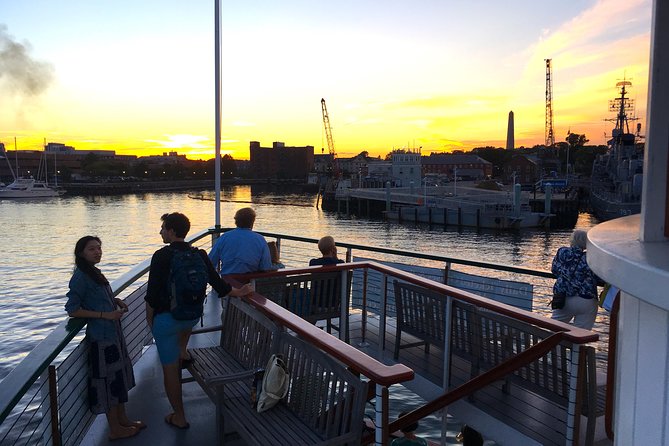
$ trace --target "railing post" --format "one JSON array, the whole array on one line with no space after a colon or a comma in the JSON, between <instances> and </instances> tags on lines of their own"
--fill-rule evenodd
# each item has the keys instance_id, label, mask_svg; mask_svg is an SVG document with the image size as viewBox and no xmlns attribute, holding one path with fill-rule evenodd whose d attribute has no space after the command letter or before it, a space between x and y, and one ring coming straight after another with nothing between
<instances>
[{"instance_id":1,"label":"railing post","mask_svg":"<svg viewBox=\"0 0 669 446\"><path fill-rule=\"evenodd\" d=\"M451 338L452 324L452 310L453 300L452 296L448 295L446 297L444 329L444 360L443 365L444 369L443 374L443 387L445 392L448 391L450 384L450 360L451 362L450 353Z\"/></svg>"},{"instance_id":2,"label":"railing post","mask_svg":"<svg viewBox=\"0 0 669 446\"><path fill-rule=\"evenodd\" d=\"M56 367L53 365L49 365L48 370L49 397L51 425L51 434L53 446L61 446L62 442L61 438L59 416L58 403L57 384Z\"/></svg>"},{"instance_id":3,"label":"railing post","mask_svg":"<svg viewBox=\"0 0 669 446\"><path fill-rule=\"evenodd\" d=\"M368 268L364 268L363 273L363 279L362 302L362 340L360 344L360 347L367 346L366 339L367 309L367 290L368 272Z\"/></svg>"},{"instance_id":4,"label":"railing post","mask_svg":"<svg viewBox=\"0 0 669 446\"><path fill-rule=\"evenodd\" d=\"M579 376L580 366L580 345L576 344L572 344L570 367L569 392L566 425L565 440L566 440L565 445L568 446L575 444L578 440L575 436L577 432L577 417L580 417L580 408L577 408L578 391L579 389L578 383L581 377Z\"/></svg>"},{"instance_id":5,"label":"railing post","mask_svg":"<svg viewBox=\"0 0 669 446\"><path fill-rule=\"evenodd\" d=\"M348 320L349 322L348 295L348 289L347 285L348 281L348 275L349 271L343 269L340 274L340 301L341 299L340 313L339 339L348 343L349 337L349 327Z\"/></svg>"},{"instance_id":6,"label":"railing post","mask_svg":"<svg viewBox=\"0 0 669 446\"><path fill-rule=\"evenodd\" d=\"M388 444L389 436L388 426L389 424L389 416L388 409L389 411L388 396L388 388L379 384L376 384L375 413L375 422L376 426L375 431L375 446L384 446Z\"/></svg>"},{"instance_id":7,"label":"railing post","mask_svg":"<svg viewBox=\"0 0 669 446\"><path fill-rule=\"evenodd\" d=\"M387 288L388 276L384 272L383 276L382 281L383 290L382 291L380 307L379 336L379 354L381 358L385 349L386 327L387 300Z\"/></svg>"}]
</instances>

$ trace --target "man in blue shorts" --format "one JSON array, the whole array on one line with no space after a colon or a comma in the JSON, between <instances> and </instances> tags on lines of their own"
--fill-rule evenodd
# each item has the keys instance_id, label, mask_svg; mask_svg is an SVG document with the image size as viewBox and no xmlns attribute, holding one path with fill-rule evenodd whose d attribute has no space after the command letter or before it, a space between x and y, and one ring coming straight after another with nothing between
<instances>
[{"instance_id":1,"label":"man in blue shorts","mask_svg":"<svg viewBox=\"0 0 669 446\"><path fill-rule=\"evenodd\" d=\"M170 310L170 297L169 288L171 273L172 259L177 251L185 251L193 248L184 240L190 228L189 218L180 213L163 214L161 220L163 221L160 232L163 242L170 245L156 251L152 257L145 300L147 322L152 331L163 370L165 391L173 410L165 419L168 424L179 429L185 429L189 427L184 411L180 375L180 369L190 361L187 351L187 345L193 327L200 317L190 320L176 320ZM197 250L207 268L208 282L222 297L226 295L237 297L252 293L251 285L245 285L241 288L233 288L219 276L204 250Z\"/></svg>"}]
</instances>

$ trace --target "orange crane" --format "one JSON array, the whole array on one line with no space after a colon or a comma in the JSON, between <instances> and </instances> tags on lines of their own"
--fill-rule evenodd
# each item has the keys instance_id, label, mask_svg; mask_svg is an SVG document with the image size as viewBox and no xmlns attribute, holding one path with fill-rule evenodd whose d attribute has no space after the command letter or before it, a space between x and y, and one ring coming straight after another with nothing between
<instances>
[{"instance_id":1,"label":"orange crane","mask_svg":"<svg viewBox=\"0 0 669 446\"><path fill-rule=\"evenodd\" d=\"M336 155L330 122L329 117L327 110L325 99L321 98L321 102L323 121L329 152L331 158L330 163L330 172L333 178L339 178L339 173L338 164L336 159Z\"/></svg>"}]
</instances>

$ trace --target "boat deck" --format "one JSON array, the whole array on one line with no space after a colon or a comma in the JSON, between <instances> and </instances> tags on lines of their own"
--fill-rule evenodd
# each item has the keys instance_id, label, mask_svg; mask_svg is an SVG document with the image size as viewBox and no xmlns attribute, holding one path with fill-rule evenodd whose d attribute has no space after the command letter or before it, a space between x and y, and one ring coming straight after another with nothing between
<instances>
[{"instance_id":1,"label":"boat deck","mask_svg":"<svg viewBox=\"0 0 669 446\"><path fill-rule=\"evenodd\" d=\"M207 445L216 443L215 406L195 382L183 384L184 402L191 429L183 430L175 429L164 422L164 417L172 411L163 389L162 372L155 347L152 343L146 350L135 366L137 386L131 391L127 412L131 418L143 420L149 427L136 436L128 439L109 441L105 416L98 416L81 443L85 445L146 445L149 440L151 444L176 445ZM461 419L477 427L475 417L477 410L481 410L499 419L500 423L496 426L486 426L487 431L500 432L500 437L508 437L503 431L511 426L521 433L546 436L542 444L557 444L559 437L541 426L555 415L548 404L539 397L519 387L513 387L507 398L507 406L491 405L492 399L502 392L499 385L479 391L473 401L459 402L449 407L449 414L444 445L458 445L455 437L461 426L457 419ZM430 355L425 355L421 346L401 350L400 360L415 370L417 378L406 386L395 386L391 387L390 410L392 420L402 411L411 410L441 393L436 383L441 380L443 365L438 349L432 350ZM351 314L349 325L350 329L351 345L387 364L393 363L392 350L395 338L392 318L388 321L385 353L379 354L379 317L368 314L364 340L361 313ZM431 440L435 444L439 444L441 416L433 415L421 421L418 434ZM218 325L221 309L219 299L208 299L204 326ZM190 347L204 347L217 344L219 340L218 332L193 335ZM452 364L454 384L464 383L467 364ZM602 446L612 444L605 436L603 430L603 416L597 422L596 445ZM245 443L233 435L226 438L226 444L237 446ZM373 408L370 404L367 414L373 417ZM485 438L504 444L501 438ZM527 438L526 444L541 444ZM410 340L409 335L403 335L403 343ZM537 409L528 411L528 406ZM581 437L586 432L582 427Z\"/></svg>"}]
</instances>

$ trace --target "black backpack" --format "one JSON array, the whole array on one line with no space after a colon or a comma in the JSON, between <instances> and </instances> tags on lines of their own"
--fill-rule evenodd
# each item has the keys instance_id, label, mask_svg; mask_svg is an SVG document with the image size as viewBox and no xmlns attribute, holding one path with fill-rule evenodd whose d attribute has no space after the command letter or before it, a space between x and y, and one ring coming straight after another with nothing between
<instances>
[{"instance_id":1,"label":"black backpack","mask_svg":"<svg viewBox=\"0 0 669 446\"><path fill-rule=\"evenodd\" d=\"M203 313L203 308L208 280L208 268L198 249L192 248L185 250L174 250L173 256L171 260L168 287L168 292L170 303L170 311L175 320L191 320L200 318Z\"/></svg>"}]
</instances>

